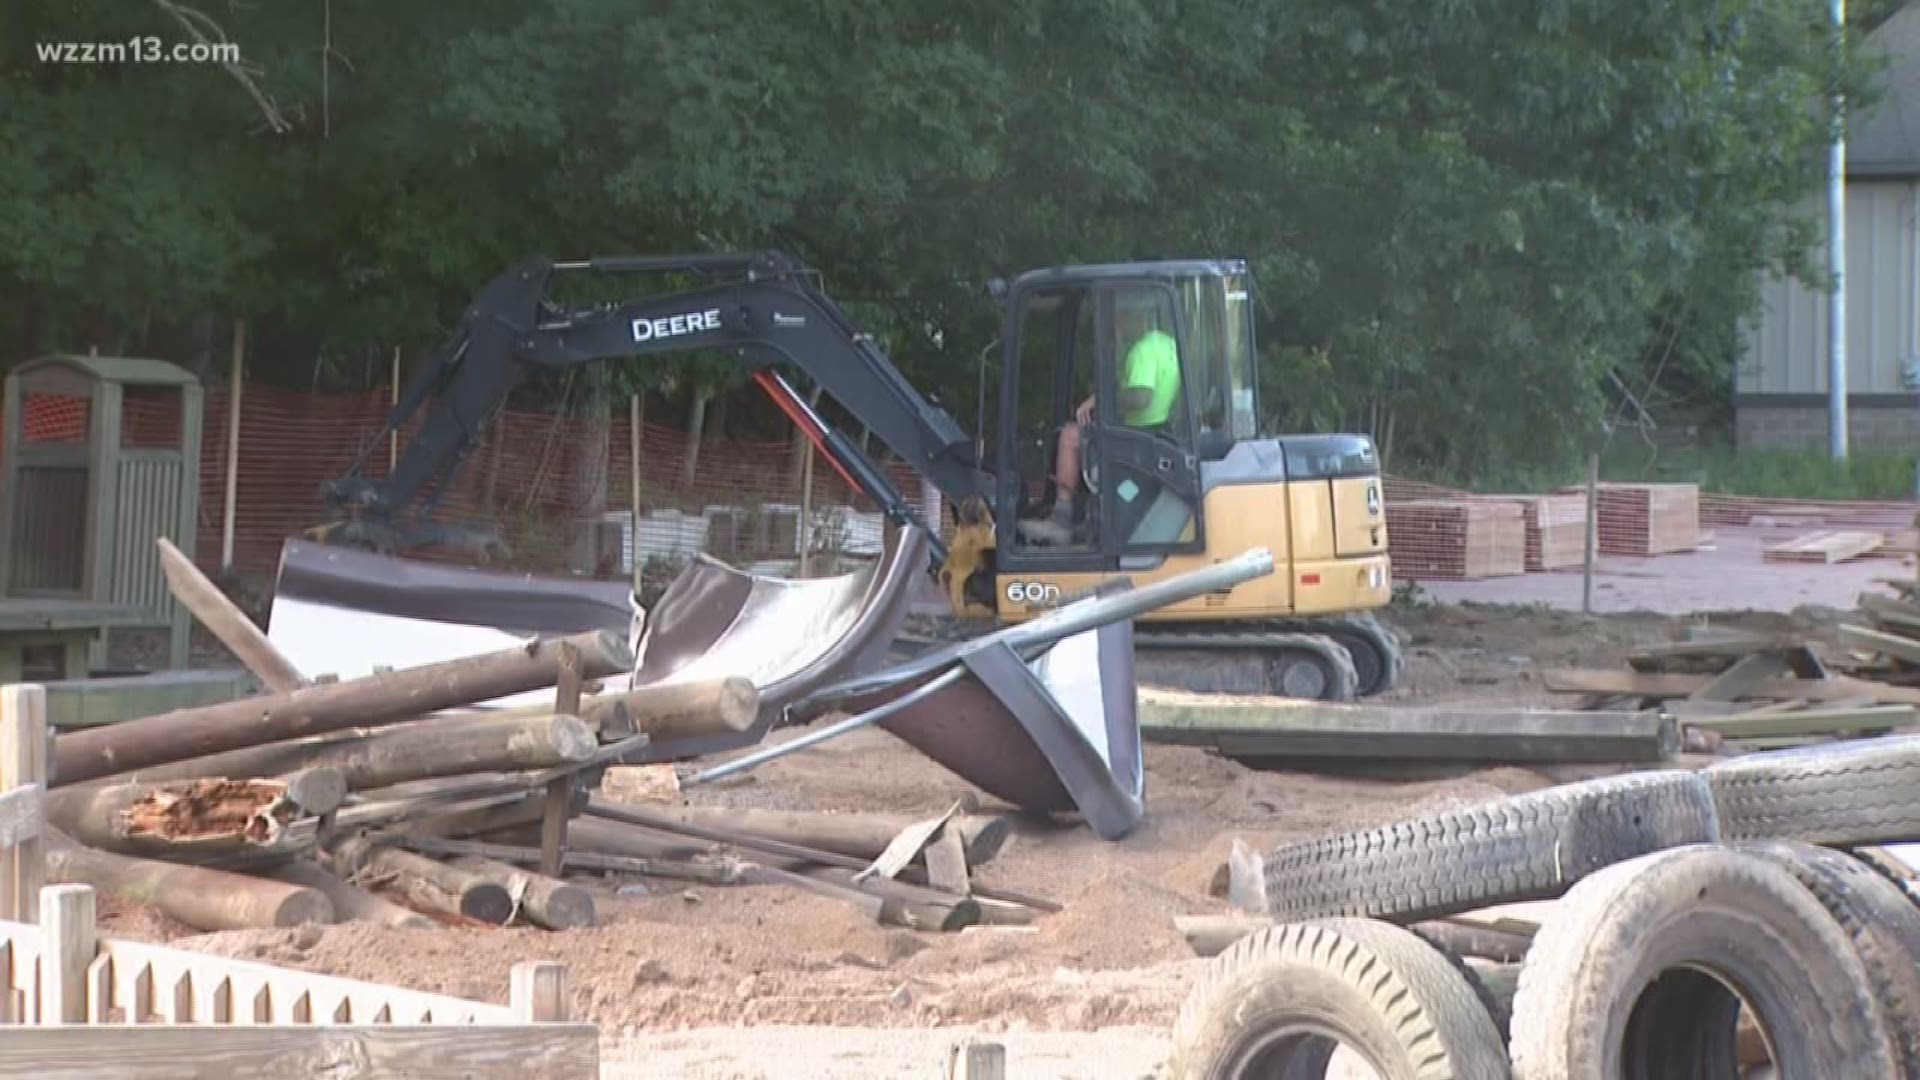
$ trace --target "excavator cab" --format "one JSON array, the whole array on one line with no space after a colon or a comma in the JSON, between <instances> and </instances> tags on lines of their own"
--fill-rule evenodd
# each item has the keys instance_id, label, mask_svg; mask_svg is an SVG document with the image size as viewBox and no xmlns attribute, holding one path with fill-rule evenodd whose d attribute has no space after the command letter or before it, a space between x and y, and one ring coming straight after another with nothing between
<instances>
[{"instance_id":1,"label":"excavator cab","mask_svg":"<svg viewBox=\"0 0 1920 1080\"><path fill-rule=\"evenodd\" d=\"M1250 273L1240 260L1180 260L1035 269L993 289L1004 310L998 408L983 441L996 458L992 522L961 523L946 577L953 604L962 613L1018 622L1090 593L1117 575L1143 583L1191 570L1257 545L1275 552L1275 574L1143 616L1135 630L1145 672L1166 667L1162 681L1191 688L1339 699L1377 692L1397 680L1398 643L1368 615L1391 598L1381 480L1371 439L1359 434L1267 435L1261 434Z\"/></svg>"}]
</instances>

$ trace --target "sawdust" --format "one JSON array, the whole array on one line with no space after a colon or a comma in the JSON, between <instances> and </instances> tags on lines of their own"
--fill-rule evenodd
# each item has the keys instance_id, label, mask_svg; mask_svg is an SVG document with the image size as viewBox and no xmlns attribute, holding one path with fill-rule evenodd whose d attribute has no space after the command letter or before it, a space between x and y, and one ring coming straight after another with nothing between
<instances>
[{"instance_id":1,"label":"sawdust","mask_svg":"<svg viewBox=\"0 0 1920 1080\"><path fill-rule=\"evenodd\" d=\"M600 925L558 933L522 928L399 930L359 925L198 935L118 911L108 933L491 1002L504 1002L513 963L545 958L568 964L576 1012L612 1033L781 1024L898 1028L961 1024L988 1030L1094 1031L1116 1025L1167 1026L1203 962L1194 960L1171 924L1175 916L1229 911L1213 880L1236 837L1255 849L1544 787L1567 770L1522 768L1334 771L1256 770L1198 749L1152 745L1146 751L1148 812L1138 831L1117 842L1101 841L1076 821L1020 817L1000 856L975 872L979 882L1054 899L1066 907L1024 929L982 928L946 933L885 929L842 902L778 886L704 887L659 880L593 875L573 879L595 892ZM1618 665L1634 644L1676 636L1678 622L1651 617L1589 620L1546 612L1437 609L1408 616L1408 690L1395 692L1399 700L1517 703L1550 700L1531 675L1537 665ZM699 805L936 815L974 789L882 731L868 729L775 762L727 782L688 788L685 799ZM982 797L988 813L1007 809Z\"/></svg>"}]
</instances>

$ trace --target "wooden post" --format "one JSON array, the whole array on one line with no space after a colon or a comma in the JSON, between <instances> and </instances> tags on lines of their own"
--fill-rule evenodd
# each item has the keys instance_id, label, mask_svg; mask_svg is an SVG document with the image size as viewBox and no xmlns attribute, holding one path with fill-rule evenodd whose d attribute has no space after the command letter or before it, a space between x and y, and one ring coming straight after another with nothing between
<instances>
[{"instance_id":1,"label":"wooden post","mask_svg":"<svg viewBox=\"0 0 1920 1080\"><path fill-rule=\"evenodd\" d=\"M32 684L0 686L0 792L30 785L45 786L48 756L44 687ZM31 923L37 919L39 894L46 877L44 836L37 834L0 849L0 919Z\"/></svg>"},{"instance_id":2,"label":"wooden post","mask_svg":"<svg viewBox=\"0 0 1920 1080\"><path fill-rule=\"evenodd\" d=\"M636 393L630 396L630 475L631 535L630 552L632 587L636 597L641 593L643 564L640 542L641 503L642 499L641 456L643 425L642 394Z\"/></svg>"},{"instance_id":3,"label":"wooden post","mask_svg":"<svg viewBox=\"0 0 1920 1080\"><path fill-rule=\"evenodd\" d=\"M564 964L551 961L529 961L516 964L511 970L509 1003L516 1022L526 1024L569 1021L570 1017L570 994L568 970Z\"/></svg>"},{"instance_id":4,"label":"wooden post","mask_svg":"<svg viewBox=\"0 0 1920 1080\"><path fill-rule=\"evenodd\" d=\"M557 878L563 870L568 822L573 813L573 789L576 777L571 773L555 779L547 785L543 810L540 873L550 878ZM581 660L578 650L569 642L563 641L560 646L555 710L557 715L574 716L580 711L582 685Z\"/></svg>"},{"instance_id":5,"label":"wooden post","mask_svg":"<svg viewBox=\"0 0 1920 1080\"><path fill-rule=\"evenodd\" d=\"M401 370L401 349L395 345L392 354L390 388L390 407L396 407L400 398ZM397 466L398 448L398 427L389 433L389 476Z\"/></svg>"},{"instance_id":6,"label":"wooden post","mask_svg":"<svg viewBox=\"0 0 1920 1080\"><path fill-rule=\"evenodd\" d=\"M946 1080L1006 1080L1006 1055L1004 1044L970 1040L964 1043L955 1043L950 1050Z\"/></svg>"},{"instance_id":7,"label":"wooden post","mask_svg":"<svg viewBox=\"0 0 1920 1080\"><path fill-rule=\"evenodd\" d=\"M223 571L230 571L233 564L236 528L238 462L243 384L245 320L235 319L230 373L228 421L221 565Z\"/></svg>"},{"instance_id":8,"label":"wooden post","mask_svg":"<svg viewBox=\"0 0 1920 1080\"><path fill-rule=\"evenodd\" d=\"M1600 467L1600 453L1596 450L1590 453L1586 497L1586 520L1582 610L1584 614L1592 614L1593 583L1598 551L1598 526L1597 495Z\"/></svg>"},{"instance_id":9,"label":"wooden post","mask_svg":"<svg viewBox=\"0 0 1920 1080\"><path fill-rule=\"evenodd\" d=\"M813 439L809 438L804 441L799 518L797 529L800 551L797 577L809 577L812 563L812 531L811 527L813 503L814 447Z\"/></svg>"},{"instance_id":10,"label":"wooden post","mask_svg":"<svg viewBox=\"0 0 1920 1080\"><path fill-rule=\"evenodd\" d=\"M95 892L84 884L63 884L45 887L39 895L39 916L45 950L41 966L41 1022L45 1024L85 1024L88 1019L88 971L97 953Z\"/></svg>"}]
</instances>

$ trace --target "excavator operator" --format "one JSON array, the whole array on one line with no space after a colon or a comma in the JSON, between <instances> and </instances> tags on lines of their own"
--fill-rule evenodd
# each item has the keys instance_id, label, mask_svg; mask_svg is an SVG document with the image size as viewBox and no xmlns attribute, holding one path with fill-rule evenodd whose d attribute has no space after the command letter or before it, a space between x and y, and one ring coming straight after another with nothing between
<instances>
[{"instance_id":1,"label":"excavator operator","mask_svg":"<svg viewBox=\"0 0 1920 1080\"><path fill-rule=\"evenodd\" d=\"M1153 428L1166 423L1180 386L1180 370L1176 338L1159 326L1159 306L1151 292L1121 299L1116 312L1116 342L1132 342L1126 351L1118 392L1121 422L1131 428ZM1049 518L1025 523L1025 533L1045 543L1066 544L1072 539L1075 497L1081 481L1082 428L1093 421L1095 396L1090 394L1076 409L1075 422L1063 425L1058 435L1055 480L1056 494Z\"/></svg>"}]
</instances>

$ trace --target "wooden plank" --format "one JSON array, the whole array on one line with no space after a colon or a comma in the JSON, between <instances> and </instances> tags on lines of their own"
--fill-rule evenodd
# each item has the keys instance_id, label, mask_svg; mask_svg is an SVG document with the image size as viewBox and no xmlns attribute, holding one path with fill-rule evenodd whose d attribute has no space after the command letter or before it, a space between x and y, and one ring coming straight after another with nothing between
<instances>
[{"instance_id":1,"label":"wooden plank","mask_svg":"<svg viewBox=\"0 0 1920 1080\"><path fill-rule=\"evenodd\" d=\"M1556 693L1620 694L1646 698L1687 698L1710 680L1701 675L1641 673L1629 671L1581 669L1551 669L1541 672L1541 686ZM1754 687L1751 697L1785 700L1798 699L1813 702L1830 702L1857 697L1881 703L1920 704L1920 688L1897 687L1837 674L1825 679L1772 678Z\"/></svg>"},{"instance_id":2,"label":"wooden plank","mask_svg":"<svg viewBox=\"0 0 1920 1080\"><path fill-rule=\"evenodd\" d=\"M1841 645L1847 648L1876 653L1911 663L1920 663L1920 640L1850 624L1843 624L1836 629L1836 638Z\"/></svg>"},{"instance_id":3,"label":"wooden plank","mask_svg":"<svg viewBox=\"0 0 1920 1080\"><path fill-rule=\"evenodd\" d=\"M1898 704L1845 709L1811 709L1786 712L1759 711L1720 717L1700 718L1690 721L1691 726L1716 732L1730 739L1792 737L1889 730L1913 724L1916 718L1916 709L1914 705Z\"/></svg>"},{"instance_id":4,"label":"wooden plank","mask_svg":"<svg viewBox=\"0 0 1920 1080\"><path fill-rule=\"evenodd\" d=\"M1823 565L1843 562L1878 550L1885 542L1884 533L1841 530L1822 530L1805 534L1789 541L1763 546L1762 561L1776 563L1810 563Z\"/></svg>"},{"instance_id":5,"label":"wooden plank","mask_svg":"<svg viewBox=\"0 0 1920 1080\"><path fill-rule=\"evenodd\" d=\"M44 1022L83 1023L87 1021L91 968L97 955L95 890L83 885L58 885L45 888L40 895L40 918L44 949L41 970L41 993Z\"/></svg>"},{"instance_id":6,"label":"wooden plank","mask_svg":"<svg viewBox=\"0 0 1920 1080\"><path fill-rule=\"evenodd\" d=\"M1768 679L1784 674L1788 668L1784 660L1777 652L1758 652L1744 656L1723 672L1715 676L1688 697L1693 701L1738 701L1748 696L1752 689Z\"/></svg>"},{"instance_id":7,"label":"wooden plank","mask_svg":"<svg viewBox=\"0 0 1920 1080\"><path fill-rule=\"evenodd\" d=\"M44 689L36 685L12 685L0 687L0 792L31 785L46 786L48 754ZM34 922L38 916L39 891L46 881L45 838L37 835L0 849L0 919L21 922Z\"/></svg>"},{"instance_id":8,"label":"wooden plank","mask_svg":"<svg viewBox=\"0 0 1920 1080\"><path fill-rule=\"evenodd\" d=\"M212 1080L282 1080L289 1077L350 1076L355 1080L599 1080L598 1028L591 1024L569 1024L442 1026L365 1025L208 1027L187 1026L43 1028L10 1032L0 1043L0 1080L94 1080L107 1075L119 1080L179 1080L190 1077Z\"/></svg>"},{"instance_id":9,"label":"wooden plank","mask_svg":"<svg viewBox=\"0 0 1920 1080\"><path fill-rule=\"evenodd\" d=\"M1138 695L1142 735L1157 742L1212 746L1236 756L1264 756L1567 762L1648 762L1665 760L1678 751L1678 736L1672 718L1655 711L1609 712L1574 710L1433 708L1319 702L1252 696L1208 695L1143 686Z\"/></svg>"}]
</instances>

